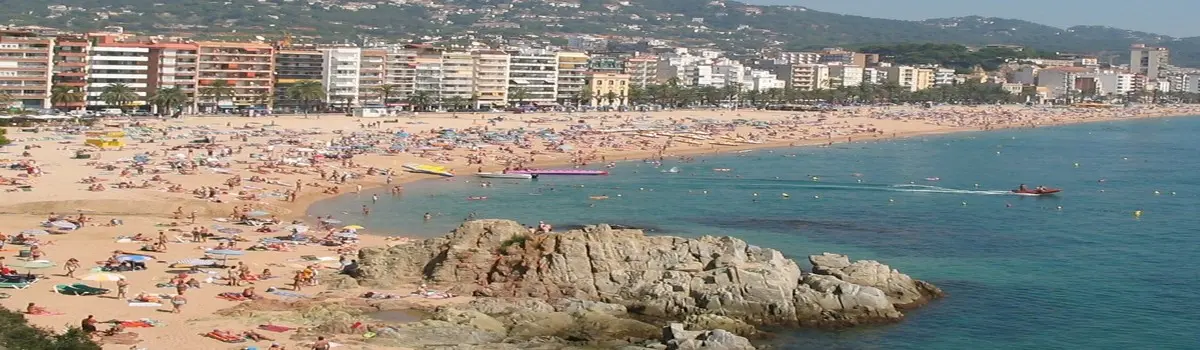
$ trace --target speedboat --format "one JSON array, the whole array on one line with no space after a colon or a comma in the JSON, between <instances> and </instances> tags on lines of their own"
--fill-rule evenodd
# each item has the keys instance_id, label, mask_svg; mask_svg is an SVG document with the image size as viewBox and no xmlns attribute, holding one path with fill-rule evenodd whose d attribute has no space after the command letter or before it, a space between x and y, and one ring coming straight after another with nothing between
<instances>
[{"instance_id":1,"label":"speedboat","mask_svg":"<svg viewBox=\"0 0 1200 350\"><path fill-rule=\"evenodd\" d=\"M1049 188L1044 187L1040 189L1023 189L1025 190L1017 189L1011 190L1011 192L1018 195L1033 196L1038 196L1051 195L1062 191L1061 189Z\"/></svg>"},{"instance_id":2,"label":"speedboat","mask_svg":"<svg viewBox=\"0 0 1200 350\"><path fill-rule=\"evenodd\" d=\"M501 173L487 172L481 172L476 174L478 176L482 178L488 178L511 179L531 179L535 176L531 174Z\"/></svg>"}]
</instances>

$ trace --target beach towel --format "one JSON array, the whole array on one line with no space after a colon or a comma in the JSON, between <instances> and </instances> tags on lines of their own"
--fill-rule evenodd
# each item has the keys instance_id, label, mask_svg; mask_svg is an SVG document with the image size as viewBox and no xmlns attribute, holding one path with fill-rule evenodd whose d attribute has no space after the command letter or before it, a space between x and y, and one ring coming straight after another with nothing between
<instances>
[{"instance_id":1,"label":"beach towel","mask_svg":"<svg viewBox=\"0 0 1200 350\"><path fill-rule=\"evenodd\" d=\"M135 321L126 321L120 322L120 325L127 328L151 328L156 326L152 323L145 320L137 320Z\"/></svg>"},{"instance_id":2,"label":"beach towel","mask_svg":"<svg viewBox=\"0 0 1200 350\"><path fill-rule=\"evenodd\" d=\"M162 305L161 303L151 302L130 302L129 301L128 306L135 307L161 307Z\"/></svg>"},{"instance_id":3,"label":"beach towel","mask_svg":"<svg viewBox=\"0 0 1200 350\"><path fill-rule=\"evenodd\" d=\"M309 298L309 296L302 294L290 291L278 290L269 292L279 296L291 298Z\"/></svg>"},{"instance_id":4,"label":"beach towel","mask_svg":"<svg viewBox=\"0 0 1200 350\"><path fill-rule=\"evenodd\" d=\"M275 332L284 332L292 330L293 328L284 326L276 325L259 325L258 328L264 330Z\"/></svg>"},{"instance_id":5,"label":"beach towel","mask_svg":"<svg viewBox=\"0 0 1200 350\"><path fill-rule=\"evenodd\" d=\"M230 334L220 332L212 331L214 332L209 332L203 335L223 342L230 343L238 343L246 341L243 336Z\"/></svg>"}]
</instances>

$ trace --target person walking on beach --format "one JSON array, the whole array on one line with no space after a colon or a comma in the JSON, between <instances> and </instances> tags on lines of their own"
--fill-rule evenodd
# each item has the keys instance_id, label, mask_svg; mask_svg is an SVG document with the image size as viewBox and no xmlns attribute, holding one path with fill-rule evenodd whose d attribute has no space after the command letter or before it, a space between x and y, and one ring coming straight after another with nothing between
<instances>
[{"instance_id":1,"label":"person walking on beach","mask_svg":"<svg viewBox=\"0 0 1200 350\"><path fill-rule=\"evenodd\" d=\"M76 270L80 267L79 261L74 258L69 258L64 267L66 270L65 276L75 278L74 274Z\"/></svg>"},{"instance_id":2,"label":"person walking on beach","mask_svg":"<svg viewBox=\"0 0 1200 350\"><path fill-rule=\"evenodd\" d=\"M302 287L304 283L304 277L303 272L299 271L297 271L293 279L294 279L293 284L293 290L296 291L301 291Z\"/></svg>"},{"instance_id":3,"label":"person walking on beach","mask_svg":"<svg viewBox=\"0 0 1200 350\"><path fill-rule=\"evenodd\" d=\"M118 299L123 299L127 298L127 291L129 283L123 276L117 282L118 291L116 297Z\"/></svg>"},{"instance_id":4,"label":"person walking on beach","mask_svg":"<svg viewBox=\"0 0 1200 350\"><path fill-rule=\"evenodd\" d=\"M329 341L324 338L323 336L319 336L316 342L313 343L312 348L314 350L329 350L331 347Z\"/></svg>"},{"instance_id":5,"label":"person walking on beach","mask_svg":"<svg viewBox=\"0 0 1200 350\"><path fill-rule=\"evenodd\" d=\"M187 302L186 298L182 294L178 294L170 298L173 306L172 313L180 313L182 308Z\"/></svg>"}]
</instances>

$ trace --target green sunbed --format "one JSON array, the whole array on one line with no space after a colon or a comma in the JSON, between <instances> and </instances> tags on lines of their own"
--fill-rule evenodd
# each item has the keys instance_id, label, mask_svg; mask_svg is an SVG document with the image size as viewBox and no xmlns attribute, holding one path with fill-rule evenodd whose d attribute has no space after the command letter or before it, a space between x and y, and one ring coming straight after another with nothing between
<instances>
[{"instance_id":1,"label":"green sunbed","mask_svg":"<svg viewBox=\"0 0 1200 350\"><path fill-rule=\"evenodd\" d=\"M0 288L23 289L28 288L31 284L32 283L26 282L15 283L9 282L0 282Z\"/></svg>"},{"instance_id":2,"label":"green sunbed","mask_svg":"<svg viewBox=\"0 0 1200 350\"><path fill-rule=\"evenodd\" d=\"M64 285L60 284L55 286L55 291L61 294L70 295L100 295L108 293L109 289L106 289L93 287L80 283L69 285Z\"/></svg>"}]
</instances>

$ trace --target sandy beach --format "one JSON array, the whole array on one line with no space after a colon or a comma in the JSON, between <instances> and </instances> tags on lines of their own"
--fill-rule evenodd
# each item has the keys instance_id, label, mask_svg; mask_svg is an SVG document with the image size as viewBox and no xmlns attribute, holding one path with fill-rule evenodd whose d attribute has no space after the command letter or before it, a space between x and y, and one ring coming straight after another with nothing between
<instances>
[{"instance_id":1,"label":"sandy beach","mask_svg":"<svg viewBox=\"0 0 1200 350\"><path fill-rule=\"evenodd\" d=\"M334 274L363 247L406 243L370 226L342 239L331 234L344 231L338 220L368 213L350 212L325 224L304 212L316 200L382 186L401 192L405 183L437 176L404 172L403 165L411 163L441 165L458 176L447 181L473 179L476 172L521 168L587 166L598 167L624 160L670 158L761 148L867 141L943 133L1043 126L1131 118L1200 115L1200 107L1189 105L1098 109L1001 106L893 107L853 107L824 112L688 110L662 112L486 114L429 113L366 119L329 115L258 117L212 116L165 120L103 121L86 130L69 123L7 128L12 145L0 149L0 186L5 200L0 209L0 231L7 239L0 262L17 273L42 275L32 284L13 283L0 305L24 313L30 303L46 311L26 316L32 324L60 331L92 315L99 321L128 321L125 331L137 336L96 337L109 349L240 349L253 345L266 350L274 341L293 350L313 343L312 333L276 332L257 328L272 321L266 316L228 316L220 311L243 303L218 297L223 293L240 294L250 286L261 299L294 300L317 297L327 286L305 284L293 292L293 278L308 267L320 275ZM145 270L117 271L128 283L126 296L118 297L118 284L98 270L109 261L144 261ZM102 150L85 145L87 131L122 133L123 147ZM213 330L250 331L275 339L226 343L203 335ZM111 289L103 295L69 295L56 292L56 286L77 283ZM186 302L174 313L171 298L179 294L176 278L199 282L182 293ZM415 304L428 305L461 302L469 297L442 298L433 292L430 298L411 298ZM192 270L186 260L203 258L233 267ZM329 334L332 340L352 348L367 348L351 336ZM291 235L294 224L309 237L304 243L271 239ZM232 287L224 277L244 274L256 279ZM418 286L398 286L385 292L408 295ZM73 277L66 275L69 258L79 261ZM140 296L162 300L156 303L130 302ZM368 215L417 215L421 213L372 213ZM243 221L273 223L257 226L237 224ZM208 230L203 241L191 233ZM338 291L340 297L366 291ZM370 211L372 200L366 198L363 211ZM260 279L267 268L275 278ZM140 254L149 258L121 257Z\"/></svg>"}]
</instances>

